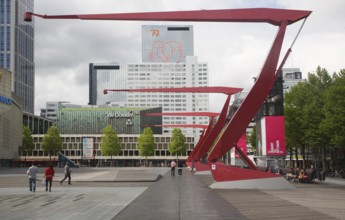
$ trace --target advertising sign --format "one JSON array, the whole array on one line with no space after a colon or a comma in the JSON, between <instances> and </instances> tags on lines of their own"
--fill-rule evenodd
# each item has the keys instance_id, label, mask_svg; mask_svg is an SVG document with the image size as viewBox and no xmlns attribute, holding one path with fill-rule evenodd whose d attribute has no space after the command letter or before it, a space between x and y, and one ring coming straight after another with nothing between
<instances>
[{"instance_id":1,"label":"advertising sign","mask_svg":"<svg viewBox=\"0 0 345 220\"><path fill-rule=\"evenodd\" d=\"M93 153L94 139L89 137L83 137L83 159L92 159L93 157Z\"/></svg>"},{"instance_id":2,"label":"advertising sign","mask_svg":"<svg viewBox=\"0 0 345 220\"><path fill-rule=\"evenodd\" d=\"M152 25L143 25L142 28L142 48L142 56L143 62L157 62L176 63L185 62L186 56L194 56L193 41L193 26L185 26L187 25L180 26Z\"/></svg>"},{"instance_id":3,"label":"advertising sign","mask_svg":"<svg viewBox=\"0 0 345 220\"><path fill-rule=\"evenodd\" d=\"M264 156L286 156L285 139L284 120L284 116L266 116L268 117L263 117L261 120L261 124L262 154Z\"/></svg>"}]
</instances>

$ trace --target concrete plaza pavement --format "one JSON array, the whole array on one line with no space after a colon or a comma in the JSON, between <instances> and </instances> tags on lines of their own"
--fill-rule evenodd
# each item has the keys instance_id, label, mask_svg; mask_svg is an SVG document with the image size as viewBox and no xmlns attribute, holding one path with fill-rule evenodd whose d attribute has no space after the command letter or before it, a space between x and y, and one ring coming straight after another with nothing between
<instances>
[{"instance_id":1,"label":"concrete plaza pavement","mask_svg":"<svg viewBox=\"0 0 345 220\"><path fill-rule=\"evenodd\" d=\"M68 185L65 181L61 186L59 182L63 176L63 169L56 169L56 175L51 192L46 192L39 180L36 194L29 191L27 178L25 174L26 169L0 169L0 219L121 219L188 219L278 219L345 219L345 179L334 179L326 178L325 182L310 184L294 184L297 188L293 190L270 190L212 189L207 187L214 182L211 175L195 175L184 168L182 176L170 176L169 168L76 168L72 170L72 185ZM42 168L39 173L44 173Z\"/></svg>"}]
</instances>

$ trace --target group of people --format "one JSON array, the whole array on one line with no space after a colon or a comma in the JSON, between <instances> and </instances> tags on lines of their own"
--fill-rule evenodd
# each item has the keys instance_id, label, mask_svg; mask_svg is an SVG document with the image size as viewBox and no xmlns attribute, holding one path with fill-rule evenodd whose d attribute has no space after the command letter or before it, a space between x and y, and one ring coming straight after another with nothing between
<instances>
[{"instance_id":1,"label":"group of people","mask_svg":"<svg viewBox=\"0 0 345 220\"><path fill-rule=\"evenodd\" d=\"M286 179L291 182L295 182L296 181L301 182L305 182L309 177L305 171L304 169L294 168L291 173L287 173L286 175Z\"/></svg>"},{"instance_id":2,"label":"group of people","mask_svg":"<svg viewBox=\"0 0 345 220\"><path fill-rule=\"evenodd\" d=\"M31 192L35 192L36 190L36 182L38 171L38 169L34 162L33 162L31 167L27 170L27 174L29 179L29 189ZM55 175L54 165L52 164L51 164L45 169L44 173L44 177L43 177L45 184L46 188L45 191L48 191L48 188L51 193L51 191L53 178ZM61 185L67 178L68 180L68 184L71 185L71 170L67 161L64 167L64 177L60 182Z\"/></svg>"}]
</instances>

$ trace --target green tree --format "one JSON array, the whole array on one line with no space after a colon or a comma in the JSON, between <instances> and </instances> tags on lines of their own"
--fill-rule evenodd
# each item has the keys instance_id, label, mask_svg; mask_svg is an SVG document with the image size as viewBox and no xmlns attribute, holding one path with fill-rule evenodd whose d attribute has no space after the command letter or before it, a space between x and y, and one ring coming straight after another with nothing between
<instances>
[{"instance_id":1,"label":"green tree","mask_svg":"<svg viewBox=\"0 0 345 220\"><path fill-rule=\"evenodd\" d=\"M111 160L112 160L112 156L117 155L121 152L121 145L119 141L119 139L116 133L116 132L111 125L109 125L103 129L103 132L101 142L101 151L104 156L111 156Z\"/></svg>"},{"instance_id":2,"label":"green tree","mask_svg":"<svg viewBox=\"0 0 345 220\"><path fill-rule=\"evenodd\" d=\"M54 125L50 127L47 132L44 136L43 138L41 148L42 146L43 151L47 152L49 154L50 160L51 162L51 157L52 155L56 155L57 152L61 150L62 146L62 142L58 128Z\"/></svg>"},{"instance_id":3,"label":"green tree","mask_svg":"<svg viewBox=\"0 0 345 220\"><path fill-rule=\"evenodd\" d=\"M305 124L306 131L305 136L306 145L312 149L315 155L319 155L318 159L321 163L323 168L326 169L326 162L325 158L326 148L329 148L330 139L327 133L324 129L323 124L323 120L325 119L325 115L323 110L325 105L325 95L327 91L330 87L332 83L332 79L327 70L323 68L318 67L315 74L308 73L308 79L307 83L309 90L310 94L310 98L304 112L305 116L304 120Z\"/></svg>"},{"instance_id":4,"label":"green tree","mask_svg":"<svg viewBox=\"0 0 345 220\"><path fill-rule=\"evenodd\" d=\"M253 151L257 149L256 134L256 124L255 126L254 124L253 129L250 135L248 135L247 139L248 139L250 144L251 144Z\"/></svg>"},{"instance_id":5,"label":"green tree","mask_svg":"<svg viewBox=\"0 0 345 220\"><path fill-rule=\"evenodd\" d=\"M140 135L138 139L138 143L137 147L139 151L141 156L145 156L145 166L147 166L147 157L149 156L153 156L154 154L155 146L153 132L151 128L148 127L144 129L142 134Z\"/></svg>"},{"instance_id":6,"label":"green tree","mask_svg":"<svg viewBox=\"0 0 345 220\"><path fill-rule=\"evenodd\" d=\"M178 155L186 152L186 145L185 147L186 138L183 134L181 129L177 128L174 128L172 131L172 135L171 142L169 145L169 151L172 155L175 154L176 154L178 161Z\"/></svg>"},{"instance_id":7,"label":"green tree","mask_svg":"<svg viewBox=\"0 0 345 220\"><path fill-rule=\"evenodd\" d=\"M305 117L303 110L306 104L305 99L306 101L309 94L308 89L305 83L300 83L291 88L291 91L286 94L284 98L285 106L284 104L285 120L285 124L286 146L288 151L290 155L290 166L292 162L293 153L293 149L295 150L296 164L298 160L298 149L302 149L302 146L305 146L305 141L304 137L306 132L305 123L303 123Z\"/></svg>"},{"instance_id":8,"label":"green tree","mask_svg":"<svg viewBox=\"0 0 345 220\"><path fill-rule=\"evenodd\" d=\"M308 73L308 80L293 87L290 92L285 95L285 123L286 143L289 149L295 148L297 157L297 149L299 148L302 154L303 160L303 167L305 167L305 154L310 148L313 152L316 158L321 158L322 165L325 169L325 147L328 146L329 138L322 125L322 121L326 118L323 110L325 101L325 93L332 83L332 79L325 68L318 67L315 73Z\"/></svg>"},{"instance_id":9,"label":"green tree","mask_svg":"<svg viewBox=\"0 0 345 220\"><path fill-rule=\"evenodd\" d=\"M339 73L334 75L333 78L334 80L331 86L328 90L325 95L325 105L324 109L325 119L323 122L323 126L324 130L330 138L330 143L337 148L345 148L345 95L344 97L345 91L345 69L341 69Z\"/></svg>"},{"instance_id":10,"label":"green tree","mask_svg":"<svg viewBox=\"0 0 345 220\"><path fill-rule=\"evenodd\" d=\"M28 156L28 152L32 152L34 148L34 145L30 129L27 126L23 126L22 143L22 150L25 154L25 157Z\"/></svg>"}]
</instances>

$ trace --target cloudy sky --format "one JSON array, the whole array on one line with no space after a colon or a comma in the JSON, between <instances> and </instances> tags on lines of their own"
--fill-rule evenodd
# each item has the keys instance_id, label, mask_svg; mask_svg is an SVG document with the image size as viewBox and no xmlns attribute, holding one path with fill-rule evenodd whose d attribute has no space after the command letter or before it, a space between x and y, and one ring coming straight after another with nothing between
<instances>
[{"instance_id":1,"label":"cloudy sky","mask_svg":"<svg viewBox=\"0 0 345 220\"><path fill-rule=\"evenodd\" d=\"M44 108L46 101L69 101L75 104L80 104L84 105L88 103L88 63L107 62L141 63L141 25L157 25L183 24L194 25L194 52L200 62L208 62L209 68L210 86L224 86L241 87L247 92L253 84L253 79L259 72L278 28L267 24L233 23L154 22L142 21L101 21L79 20L48 20L35 18L35 60L36 70L35 113L39 114L40 108ZM51 15L116 13L135 12L193 10L204 10L265 7L272 8L307 10L314 11L307 20L287 62L285 67L300 68L304 79L308 72L314 72L319 65L332 73L345 68L345 60L343 54L345 50L345 0L314 1L304 0L214 0L85 0L35 0L35 13ZM295 38L302 21L289 26L282 51L285 52ZM210 95L210 111L220 111L225 99L225 95Z\"/></svg>"}]
</instances>

